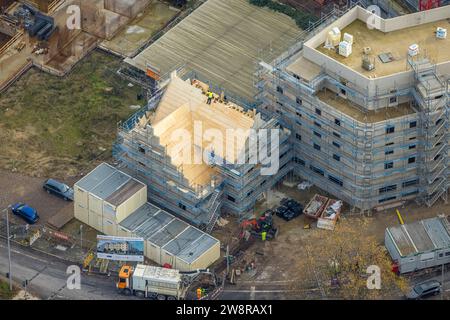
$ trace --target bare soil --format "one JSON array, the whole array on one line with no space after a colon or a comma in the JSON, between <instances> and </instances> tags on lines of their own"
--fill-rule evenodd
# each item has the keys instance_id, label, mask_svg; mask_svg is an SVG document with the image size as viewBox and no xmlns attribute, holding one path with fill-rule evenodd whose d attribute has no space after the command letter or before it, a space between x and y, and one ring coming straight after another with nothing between
<instances>
[{"instance_id":1,"label":"bare soil","mask_svg":"<svg viewBox=\"0 0 450 320\"><path fill-rule=\"evenodd\" d=\"M246 250L246 261L255 261L257 269L256 273L244 273L238 281L250 285L279 285L288 286L294 282L301 280L302 272L298 272L299 262L306 257L305 245L311 237L312 233L333 232L316 228L316 222L302 215L288 222L274 216L274 224L279 230L277 239L264 242L258 239ZM314 187L306 191L301 191L296 188L280 184L265 201L257 204L255 211L256 216L266 210L276 208L282 198L287 197L295 199L305 205L315 193L329 196L320 190ZM390 209L383 212L375 213L370 217L364 217L350 214L349 207L345 205L341 219L367 219L371 225L369 236L374 236L380 244L384 244L384 234L386 227L395 225L399 223L395 209ZM450 205L440 202L431 208L421 207L413 202L399 209L405 223L412 222L450 212ZM236 232L240 227L237 219L226 217L230 222L224 228L217 227L213 235L220 239L224 250L229 243L235 246L238 240ZM305 229L305 225L310 225L312 229ZM313 246L320 246L322 243L314 243Z\"/></svg>"}]
</instances>

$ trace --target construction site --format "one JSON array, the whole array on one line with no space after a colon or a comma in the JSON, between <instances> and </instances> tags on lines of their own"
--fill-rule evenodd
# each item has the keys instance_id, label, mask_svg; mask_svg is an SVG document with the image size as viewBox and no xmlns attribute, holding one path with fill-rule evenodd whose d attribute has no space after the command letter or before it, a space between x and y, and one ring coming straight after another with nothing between
<instances>
[{"instance_id":1,"label":"construction site","mask_svg":"<svg viewBox=\"0 0 450 320\"><path fill-rule=\"evenodd\" d=\"M0 200L0 207L19 198L36 206L42 216L38 224L26 230L13 218L19 241L79 265L87 274L116 275L124 281L122 293L132 294L131 271L141 273L203 272L223 276L224 297L238 299L273 298L327 299L392 298L403 296L403 281L416 281L420 271L432 265L422 262L422 254L432 256L434 268L448 259L450 230L448 215L450 102L450 7L447 1L301 1L291 0L275 1L225 0L199 0L177 8L173 2L145 0L53 0L28 1L0 0L0 88L4 121L0 121L0 136L6 156L0 158L0 178L5 182L17 176L24 185L28 176L61 178L73 187L73 204L49 211L39 194L28 198L29 189L17 185ZM143 239L143 266L121 259L96 257L98 236ZM381 265L387 286L362 296L347 286L354 275L365 275L366 264ZM20 90L40 79L42 88L52 94L49 100L33 94L40 90L35 87L19 95ZM81 8L80 28L70 28L78 19L66 20L72 5ZM46 116L35 118L26 109L31 100L44 107L30 110ZM71 88L77 101L62 99L64 88ZM61 79L63 85L38 78L38 74ZM372 5L381 6L380 16L364 9ZM299 16L313 18L299 26ZM140 291L147 298L148 283ZM36 146L26 147L34 138ZM33 180L33 189L41 183ZM68 87L66 81L78 83ZM416 262L408 265L414 255Z\"/></svg>"},{"instance_id":2,"label":"construction site","mask_svg":"<svg viewBox=\"0 0 450 320\"><path fill-rule=\"evenodd\" d=\"M7 34L1 38L9 41L0 46L0 91L4 90L33 66L54 75L61 76L68 74L76 64L104 40L110 40L139 14L150 5L151 0L113 1L98 0L94 1L68 0L49 1L44 0L33 3L22 3L18 1L2 1L3 12L0 19L1 34ZM75 6L79 8L82 19L76 17L71 9Z\"/></svg>"},{"instance_id":3,"label":"construction site","mask_svg":"<svg viewBox=\"0 0 450 320\"><path fill-rule=\"evenodd\" d=\"M205 94L209 89L208 85L194 79L183 80L174 72L166 85L151 99L146 107L122 124L119 130L119 138L114 151L114 156L122 167L129 173L147 184L149 191L149 199L211 232L220 214L221 210L241 216L252 214L256 200L290 171L290 148L287 143L288 131L284 132L279 139L280 147L276 161L280 161L279 168L275 176L261 176L261 163L237 162L239 157L248 158L250 153L250 128L256 131L278 129L277 120L264 121L255 110L246 110L242 107L231 102L225 101L223 94L217 93L209 105ZM222 137L226 137L231 129L234 133L232 147L226 141L211 143L206 139L208 130L218 131ZM181 147L179 141L173 138L183 132L190 136ZM258 141L265 144L269 154L279 146L270 141ZM195 160L200 152L200 161ZM205 153L209 159L204 160Z\"/></svg>"}]
</instances>

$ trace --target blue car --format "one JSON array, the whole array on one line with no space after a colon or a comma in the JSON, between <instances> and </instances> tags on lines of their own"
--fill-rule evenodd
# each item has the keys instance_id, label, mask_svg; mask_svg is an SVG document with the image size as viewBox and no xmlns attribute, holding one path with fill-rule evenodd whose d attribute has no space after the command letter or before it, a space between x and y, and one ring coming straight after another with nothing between
<instances>
[{"instance_id":1,"label":"blue car","mask_svg":"<svg viewBox=\"0 0 450 320\"><path fill-rule=\"evenodd\" d=\"M72 188L71 188L65 184L57 181L53 179L49 179L44 183L43 187L49 194L53 194L62 198L67 201L73 201L74 196L74 192Z\"/></svg>"},{"instance_id":2,"label":"blue car","mask_svg":"<svg viewBox=\"0 0 450 320\"><path fill-rule=\"evenodd\" d=\"M34 224L39 220L39 216L36 209L33 208L23 203L18 203L14 205L13 205L11 209L13 213L14 214L21 217L22 218L27 222L30 224Z\"/></svg>"}]
</instances>

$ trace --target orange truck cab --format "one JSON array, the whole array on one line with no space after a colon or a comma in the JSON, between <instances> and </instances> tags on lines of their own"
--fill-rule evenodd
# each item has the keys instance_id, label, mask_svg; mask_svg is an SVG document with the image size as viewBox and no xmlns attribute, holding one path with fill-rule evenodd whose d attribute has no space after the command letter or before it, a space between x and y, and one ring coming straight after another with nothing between
<instances>
[{"instance_id":1,"label":"orange truck cab","mask_svg":"<svg viewBox=\"0 0 450 320\"><path fill-rule=\"evenodd\" d=\"M134 269L130 266L126 265L122 267L119 273L119 280L116 285L118 289L125 292L131 289L130 286L130 280L133 270Z\"/></svg>"}]
</instances>

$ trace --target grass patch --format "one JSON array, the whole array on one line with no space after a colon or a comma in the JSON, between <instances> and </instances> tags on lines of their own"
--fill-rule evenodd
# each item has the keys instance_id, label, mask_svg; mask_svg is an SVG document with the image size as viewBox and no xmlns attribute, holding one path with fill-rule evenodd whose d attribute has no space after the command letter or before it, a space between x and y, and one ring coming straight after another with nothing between
<instances>
[{"instance_id":1,"label":"grass patch","mask_svg":"<svg viewBox=\"0 0 450 320\"><path fill-rule=\"evenodd\" d=\"M15 289L13 286L13 290L12 293L9 289L9 285L8 281L3 281L5 280L0 279L0 299L3 300L9 300L13 298L17 293L16 287Z\"/></svg>"},{"instance_id":2,"label":"grass patch","mask_svg":"<svg viewBox=\"0 0 450 320\"><path fill-rule=\"evenodd\" d=\"M135 87L128 87L128 82L123 80L115 73L122 61L98 51L94 51L79 64L67 77L61 78L47 74L35 69L31 70L6 92L0 95L0 168L8 170L16 170L22 173L34 176L58 176L63 177L75 175L91 168L93 161L101 155L100 160L108 160L111 156L111 148L117 132L117 123L127 118L134 112L129 106L145 103L137 100L137 95L142 89Z\"/></svg>"}]
</instances>

